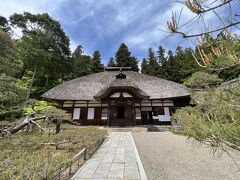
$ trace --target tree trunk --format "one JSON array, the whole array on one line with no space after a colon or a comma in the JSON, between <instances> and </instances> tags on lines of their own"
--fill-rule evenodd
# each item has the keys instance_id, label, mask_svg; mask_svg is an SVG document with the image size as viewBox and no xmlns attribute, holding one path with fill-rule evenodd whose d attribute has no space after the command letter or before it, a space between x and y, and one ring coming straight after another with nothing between
<instances>
[{"instance_id":1,"label":"tree trunk","mask_svg":"<svg viewBox=\"0 0 240 180\"><path fill-rule=\"evenodd\" d=\"M62 84L64 81L64 74L62 72L61 76Z\"/></svg>"},{"instance_id":2,"label":"tree trunk","mask_svg":"<svg viewBox=\"0 0 240 180\"><path fill-rule=\"evenodd\" d=\"M61 128L61 124L62 123L58 122L57 121L56 128L55 134L61 133L60 132Z\"/></svg>"},{"instance_id":3,"label":"tree trunk","mask_svg":"<svg viewBox=\"0 0 240 180\"><path fill-rule=\"evenodd\" d=\"M12 128L10 128L4 131L6 132L11 135L11 134L15 134L16 133L31 123L31 121L34 121L46 118L45 116L41 117L32 118L31 116L27 116L24 121L20 124Z\"/></svg>"},{"instance_id":4,"label":"tree trunk","mask_svg":"<svg viewBox=\"0 0 240 180\"><path fill-rule=\"evenodd\" d=\"M45 88L47 89L49 80L49 75L48 73L45 84Z\"/></svg>"},{"instance_id":5,"label":"tree trunk","mask_svg":"<svg viewBox=\"0 0 240 180\"><path fill-rule=\"evenodd\" d=\"M24 66L23 66L20 71L16 76L17 79L22 79L24 75L27 68Z\"/></svg>"},{"instance_id":6,"label":"tree trunk","mask_svg":"<svg viewBox=\"0 0 240 180\"><path fill-rule=\"evenodd\" d=\"M30 96L32 89L35 79L36 69L37 71L37 66L35 63L34 71L32 77L31 82L29 86L29 89L27 94L26 101L30 98Z\"/></svg>"}]
</instances>

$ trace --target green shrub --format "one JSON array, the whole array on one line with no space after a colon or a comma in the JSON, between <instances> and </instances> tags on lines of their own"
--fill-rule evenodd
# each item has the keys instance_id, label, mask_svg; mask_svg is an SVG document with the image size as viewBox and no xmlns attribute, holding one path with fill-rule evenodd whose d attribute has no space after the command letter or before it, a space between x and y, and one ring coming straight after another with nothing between
<instances>
[{"instance_id":1,"label":"green shrub","mask_svg":"<svg viewBox=\"0 0 240 180\"><path fill-rule=\"evenodd\" d=\"M22 107L17 106L15 107L11 107L4 109L0 109L0 121L7 120L12 121L10 120L18 119L24 116L23 109Z\"/></svg>"},{"instance_id":2,"label":"green shrub","mask_svg":"<svg viewBox=\"0 0 240 180\"><path fill-rule=\"evenodd\" d=\"M187 135L194 138L199 141L210 145L216 149L220 148L224 150L230 149L234 149L240 152L240 110L239 106L240 102L240 85L230 90L222 90L218 88L216 89L206 91L206 92L196 96L193 96L193 98L198 104L194 107L188 107L177 110L173 117L174 121L178 121L178 125L183 126L183 134Z\"/></svg>"},{"instance_id":3,"label":"green shrub","mask_svg":"<svg viewBox=\"0 0 240 180\"><path fill-rule=\"evenodd\" d=\"M25 101L26 97L27 90L24 88L18 86L16 82L17 80L8 76L2 75L0 77L0 108L6 108L19 105Z\"/></svg>"}]
</instances>

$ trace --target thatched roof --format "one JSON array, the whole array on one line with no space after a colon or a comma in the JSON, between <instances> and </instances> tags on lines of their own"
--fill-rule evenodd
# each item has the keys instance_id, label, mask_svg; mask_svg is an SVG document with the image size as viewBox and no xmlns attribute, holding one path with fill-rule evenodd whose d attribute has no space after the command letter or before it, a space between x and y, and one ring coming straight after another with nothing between
<instances>
[{"instance_id":1,"label":"thatched roof","mask_svg":"<svg viewBox=\"0 0 240 180\"><path fill-rule=\"evenodd\" d=\"M110 87L120 87L118 88L127 87L132 87L138 90L143 96L147 96L151 99L165 99L172 98L190 96L188 89L184 85L180 84L170 81L146 75L131 71L122 71L126 75L126 79L116 79L116 75L119 74L119 71L106 71L104 72L98 73L86 76L81 77L64 83L51 89L42 95L43 98L54 100L93 100L95 96L97 96L103 93Z\"/></svg>"}]
</instances>

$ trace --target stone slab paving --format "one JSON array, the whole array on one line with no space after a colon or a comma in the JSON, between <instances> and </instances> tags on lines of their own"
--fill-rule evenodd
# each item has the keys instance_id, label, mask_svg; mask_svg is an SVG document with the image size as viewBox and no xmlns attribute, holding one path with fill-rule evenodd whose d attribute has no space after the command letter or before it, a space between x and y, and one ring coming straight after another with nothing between
<instances>
[{"instance_id":1,"label":"stone slab paving","mask_svg":"<svg viewBox=\"0 0 240 180\"><path fill-rule=\"evenodd\" d=\"M75 180L88 179L105 180L111 179L138 180L143 180L147 179L136 147L132 136L131 132L112 132L108 139L105 142L93 156L93 157L88 160L71 179Z\"/></svg>"}]
</instances>

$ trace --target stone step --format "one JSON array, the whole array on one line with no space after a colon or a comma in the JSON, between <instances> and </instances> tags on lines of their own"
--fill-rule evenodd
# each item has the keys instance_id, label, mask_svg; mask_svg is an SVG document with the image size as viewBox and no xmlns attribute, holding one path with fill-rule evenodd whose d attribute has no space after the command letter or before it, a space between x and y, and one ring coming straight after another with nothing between
<instances>
[{"instance_id":1,"label":"stone step","mask_svg":"<svg viewBox=\"0 0 240 180\"><path fill-rule=\"evenodd\" d=\"M131 132L132 130L132 128L120 128L118 127L114 128L116 127L111 127L112 132Z\"/></svg>"},{"instance_id":2,"label":"stone step","mask_svg":"<svg viewBox=\"0 0 240 180\"><path fill-rule=\"evenodd\" d=\"M172 130L172 126L149 126L148 129L148 131L157 132L171 131Z\"/></svg>"}]
</instances>

